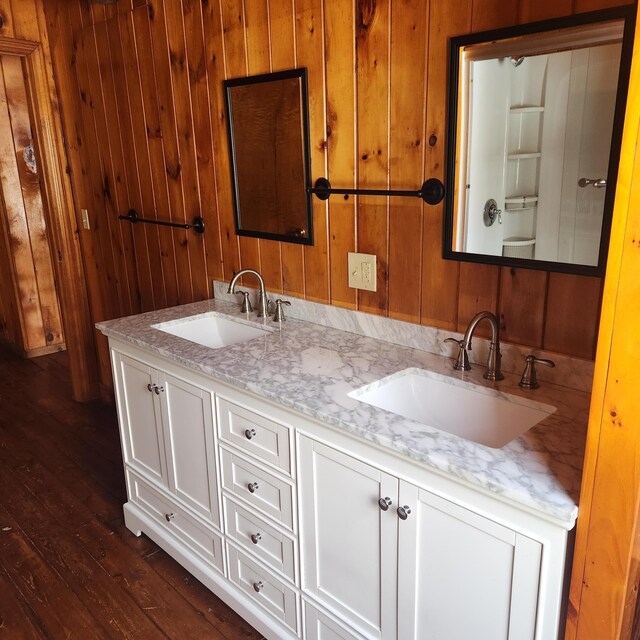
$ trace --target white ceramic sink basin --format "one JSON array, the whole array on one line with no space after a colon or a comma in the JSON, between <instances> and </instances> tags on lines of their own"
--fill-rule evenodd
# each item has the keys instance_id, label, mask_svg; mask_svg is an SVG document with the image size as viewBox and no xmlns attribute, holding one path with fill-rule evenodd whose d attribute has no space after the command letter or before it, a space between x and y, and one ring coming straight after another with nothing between
<instances>
[{"instance_id":1,"label":"white ceramic sink basin","mask_svg":"<svg viewBox=\"0 0 640 640\"><path fill-rule=\"evenodd\" d=\"M219 348L247 341L257 337L266 335L270 329L258 327L210 313L206 313L178 320L152 325L154 328L210 348Z\"/></svg>"},{"instance_id":2,"label":"white ceramic sink basin","mask_svg":"<svg viewBox=\"0 0 640 640\"><path fill-rule=\"evenodd\" d=\"M492 448L501 448L555 411L555 407L450 378L420 369L408 369L349 393L350 397L421 423Z\"/></svg>"}]
</instances>

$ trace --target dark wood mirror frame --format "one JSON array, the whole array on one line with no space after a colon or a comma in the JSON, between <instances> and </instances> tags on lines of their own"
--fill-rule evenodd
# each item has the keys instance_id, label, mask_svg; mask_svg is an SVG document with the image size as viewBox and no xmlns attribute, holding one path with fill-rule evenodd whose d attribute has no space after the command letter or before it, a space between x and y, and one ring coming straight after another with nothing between
<instances>
[{"instance_id":1,"label":"dark wood mirror frame","mask_svg":"<svg viewBox=\"0 0 640 640\"><path fill-rule=\"evenodd\" d=\"M444 259L508 266L592 276L604 276L606 265L616 185L632 55L636 12L636 5L628 5L614 8L495 30L458 36L450 39L449 48L447 130L446 186L443 237L443 255ZM617 19L624 21L622 46L607 178L607 184L612 186L606 190L598 261L596 266L465 252L453 250L455 215L456 166L458 154L458 110L460 59L460 50L470 45L485 43L561 29L609 21Z\"/></svg>"},{"instance_id":2,"label":"dark wood mirror frame","mask_svg":"<svg viewBox=\"0 0 640 640\"><path fill-rule=\"evenodd\" d=\"M229 80L224 82L227 108L232 180L234 199L236 231L238 235L309 245L313 245L313 232L311 195L308 191L311 177L308 106L307 69L302 68Z\"/></svg>"}]
</instances>

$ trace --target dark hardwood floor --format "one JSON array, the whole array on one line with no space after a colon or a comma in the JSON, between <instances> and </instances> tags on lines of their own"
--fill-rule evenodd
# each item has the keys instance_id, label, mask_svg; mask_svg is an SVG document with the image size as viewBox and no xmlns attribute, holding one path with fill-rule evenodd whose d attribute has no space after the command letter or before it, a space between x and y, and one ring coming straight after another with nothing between
<instances>
[{"instance_id":1,"label":"dark hardwood floor","mask_svg":"<svg viewBox=\"0 0 640 640\"><path fill-rule=\"evenodd\" d=\"M115 408L99 402L79 405L72 400L65 353L23 361L0 345L0 639L40 638L89 640L94 638L258 640L261 636L144 535L138 539L124 527L122 508L126 496Z\"/></svg>"}]
</instances>

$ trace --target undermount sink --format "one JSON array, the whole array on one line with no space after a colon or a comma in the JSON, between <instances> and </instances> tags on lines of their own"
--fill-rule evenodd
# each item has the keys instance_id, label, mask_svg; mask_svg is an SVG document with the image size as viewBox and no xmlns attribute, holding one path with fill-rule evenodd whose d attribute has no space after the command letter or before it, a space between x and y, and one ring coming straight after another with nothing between
<instances>
[{"instance_id":1,"label":"undermount sink","mask_svg":"<svg viewBox=\"0 0 640 640\"><path fill-rule=\"evenodd\" d=\"M151 325L151 327L210 348L219 348L247 341L260 336L264 336L272 330L248 324L242 321L229 319L212 313L206 313L177 320Z\"/></svg>"},{"instance_id":2,"label":"undermount sink","mask_svg":"<svg viewBox=\"0 0 640 640\"><path fill-rule=\"evenodd\" d=\"M350 397L415 421L492 448L501 448L530 429L555 411L556 407L458 380L420 369L407 369L349 393Z\"/></svg>"}]
</instances>

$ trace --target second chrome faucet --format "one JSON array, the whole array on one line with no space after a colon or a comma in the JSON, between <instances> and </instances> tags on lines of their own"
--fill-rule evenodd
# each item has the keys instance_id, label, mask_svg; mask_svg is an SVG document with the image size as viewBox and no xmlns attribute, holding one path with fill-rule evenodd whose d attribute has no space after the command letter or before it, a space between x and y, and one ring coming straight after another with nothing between
<instances>
[{"instance_id":1,"label":"second chrome faucet","mask_svg":"<svg viewBox=\"0 0 640 640\"><path fill-rule=\"evenodd\" d=\"M491 325L492 332L486 371L483 377L492 381L505 379L501 371L501 358L499 334L499 321L495 314L489 311L482 311L475 315L468 325L462 340L457 340L453 338L447 338L444 342L457 342L459 350L456 362L454 366L455 370L470 370L471 366L469 362L468 351L471 350L471 341L476 328L481 321L485 319L489 321Z\"/></svg>"}]
</instances>

